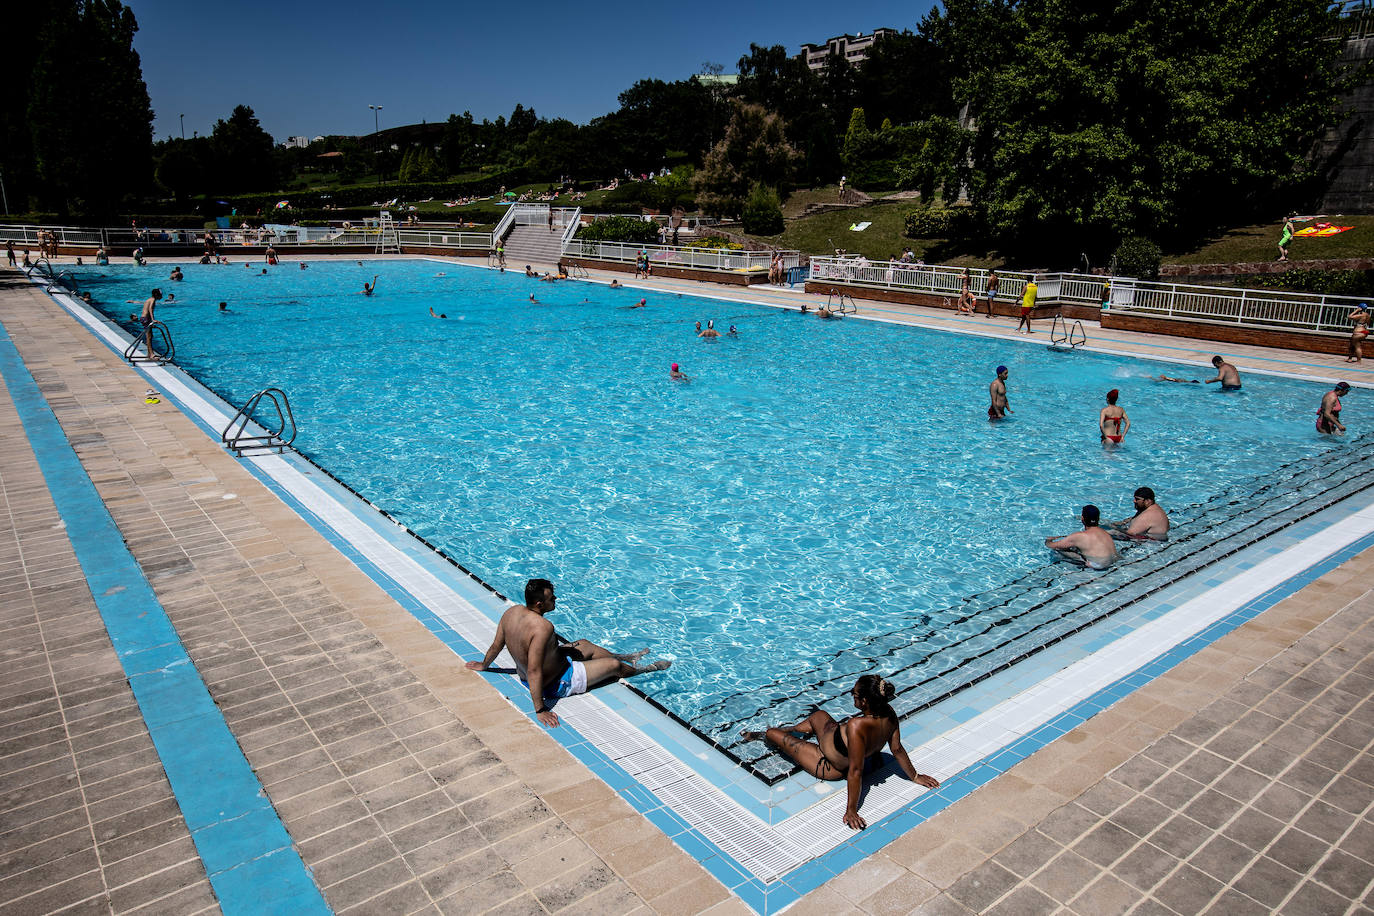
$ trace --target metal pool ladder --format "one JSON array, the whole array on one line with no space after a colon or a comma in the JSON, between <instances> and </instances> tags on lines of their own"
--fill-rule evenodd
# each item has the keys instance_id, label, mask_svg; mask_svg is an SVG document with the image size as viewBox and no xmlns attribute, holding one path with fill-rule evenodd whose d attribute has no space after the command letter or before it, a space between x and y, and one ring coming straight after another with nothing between
<instances>
[{"instance_id":1,"label":"metal pool ladder","mask_svg":"<svg viewBox=\"0 0 1374 916\"><path fill-rule=\"evenodd\" d=\"M828 298L826 308L833 313L843 314L853 314L858 310L855 302L851 295L832 290Z\"/></svg>"},{"instance_id":2,"label":"metal pool ladder","mask_svg":"<svg viewBox=\"0 0 1374 916\"><path fill-rule=\"evenodd\" d=\"M294 441L297 432L293 414L287 397L283 391L275 387L262 390L252 396L245 405L238 410L221 434L221 440L225 447L241 458L248 449L281 452ZM263 424L254 417L264 397L270 400L276 414L276 422L272 428ZM249 423L253 424L253 431L248 429Z\"/></svg>"},{"instance_id":3,"label":"metal pool ladder","mask_svg":"<svg viewBox=\"0 0 1374 916\"><path fill-rule=\"evenodd\" d=\"M1055 349L1063 349L1074 350L1086 344L1086 334L1080 320L1075 320L1071 326L1067 323L1062 314L1055 314L1051 330L1051 347Z\"/></svg>"},{"instance_id":4,"label":"metal pool ladder","mask_svg":"<svg viewBox=\"0 0 1374 916\"><path fill-rule=\"evenodd\" d=\"M123 358L131 364L146 363L155 363L160 366L172 361L174 357L174 347L168 328L160 321L153 321L144 332L137 333L123 353ZM140 354L139 347L147 342L146 338L151 339L152 349Z\"/></svg>"}]
</instances>

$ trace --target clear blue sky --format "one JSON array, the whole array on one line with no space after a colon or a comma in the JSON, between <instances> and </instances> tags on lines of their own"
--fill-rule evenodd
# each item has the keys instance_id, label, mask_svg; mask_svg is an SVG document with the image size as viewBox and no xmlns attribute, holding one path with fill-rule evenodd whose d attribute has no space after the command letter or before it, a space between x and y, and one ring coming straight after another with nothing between
<instances>
[{"instance_id":1,"label":"clear blue sky","mask_svg":"<svg viewBox=\"0 0 1374 916\"><path fill-rule=\"evenodd\" d=\"M185 136L205 135L238 104L247 104L278 143L291 135L364 134L374 129L369 104L381 105L381 127L443 119L469 109L477 120L508 115L518 101L547 118L564 117L580 124L618 108L617 95L640 78L686 79L708 61L722 64L730 74L751 43L782 46L795 53L802 44L883 26L914 31L934 0L796 0L786 3L629 3L617 0L595 4L528 2L361 2L357 0L211 3L194 0L122 0L135 12L140 28L135 40L156 117L154 137L180 136L179 115L185 114Z\"/></svg>"}]
</instances>

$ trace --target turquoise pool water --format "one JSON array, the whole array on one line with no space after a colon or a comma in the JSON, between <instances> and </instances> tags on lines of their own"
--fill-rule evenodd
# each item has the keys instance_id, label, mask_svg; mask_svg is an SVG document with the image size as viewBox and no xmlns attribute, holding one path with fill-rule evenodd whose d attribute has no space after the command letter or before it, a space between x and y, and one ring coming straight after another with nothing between
<instances>
[{"instance_id":1,"label":"turquoise pool water","mask_svg":"<svg viewBox=\"0 0 1374 916\"><path fill-rule=\"evenodd\" d=\"M1109 519L1129 515L1131 491L1148 484L1182 521L1178 534L1206 537L1213 506L1243 503L1301 467L1309 474L1353 451L1353 443L1319 437L1312 427L1321 384L1250 375L1241 393L1148 380L1161 372L1206 379L1208 366L1194 369L855 320L830 322L759 306L649 292L645 309L625 309L644 293L576 282L552 284L434 262L312 262L310 269L188 265L184 283L167 282L167 267L84 268L79 281L114 318L126 320L154 284L178 299L157 309L175 339L178 364L236 406L267 385L289 393L300 429L297 448L517 601L527 577L544 575L559 584L559 632L674 658L674 668L633 683L670 711L728 747L739 725L774 717L774 703L842 702L832 688L878 658L895 674L918 670L930 647L982 646L990 629L1015 632L1021 618L986 619L1014 601L1052 607L1059 596L1120 585L1050 561L1042 537L1075 530L1079 505L1095 501ZM1116 387L1133 422L1126 446L1110 453L1099 445L1095 422L1106 390ZM987 388L997 364L1009 366L1010 420L986 422ZM735 323L740 336L700 341L692 324L713 318L721 331ZM693 377L688 384L668 379L674 361ZM376 297L356 293L381 273ZM1138 548L1132 560L1168 550Z\"/></svg>"}]
</instances>

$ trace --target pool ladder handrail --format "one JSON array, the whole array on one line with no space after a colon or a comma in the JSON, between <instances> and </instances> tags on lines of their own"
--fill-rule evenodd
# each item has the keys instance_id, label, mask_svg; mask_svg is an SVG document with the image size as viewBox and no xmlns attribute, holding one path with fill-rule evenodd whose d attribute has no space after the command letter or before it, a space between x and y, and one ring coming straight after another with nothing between
<instances>
[{"instance_id":1,"label":"pool ladder handrail","mask_svg":"<svg viewBox=\"0 0 1374 916\"><path fill-rule=\"evenodd\" d=\"M174 360L174 347L169 330L163 322L154 320L147 329L136 334L124 351L123 358L131 364L154 363L161 366ZM139 354L138 350L141 345L146 343L150 338L153 343L152 351ZM163 352L159 354L157 345L159 337L164 345Z\"/></svg>"},{"instance_id":2,"label":"pool ladder handrail","mask_svg":"<svg viewBox=\"0 0 1374 916\"><path fill-rule=\"evenodd\" d=\"M64 287L74 293L79 293L79 284L75 275L70 269L64 269L57 274L53 279L55 283Z\"/></svg>"},{"instance_id":3,"label":"pool ladder handrail","mask_svg":"<svg viewBox=\"0 0 1374 916\"><path fill-rule=\"evenodd\" d=\"M223 430L220 437L223 445L241 458L247 449L283 452L294 440L298 431L287 395L280 388L270 387L256 393L236 413ZM268 428L253 417L264 397L271 401L277 416L276 428ZM262 433L250 432L247 428L250 423ZM237 429L231 434L237 424ZM289 430L289 435L284 435Z\"/></svg>"},{"instance_id":4,"label":"pool ladder handrail","mask_svg":"<svg viewBox=\"0 0 1374 916\"><path fill-rule=\"evenodd\" d=\"M586 268L580 264L574 263L568 266L568 272L571 277L575 279L589 279L589 274Z\"/></svg>"},{"instance_id":5,"label":"pool ladder handrail","mask_svg":"<svg viewBox=\"0 0 1374 916\"><path fill-rule=\"evenodd\" d=\"M26 277L32 277L33 273L37 270L51 282L55 282L56 276L53 270L51 263L48 258L44 256L40 257L32 261L25 271Z\"/></svg>"},{"instance_id":6,"label":"pool ladder handrail","mask_svg":"<svg viewBox=\"0 0 1374 916\"><path fill-rule=\"evenodd\" d=\"M857 312L857 306L852 296L832 289L828 298L826 307L831 313L846 314L853 314Z\"/></svg>"},{"instance_id":7,"label":"pool ladder handrail","mask_svg":"<svg viewBox=\"0 0 1374 916\"><path fill-rule=\"evenodd\" d=\"M1072 325L1068 324L1061 312L1054 316L1051 331L1051 347L1058 349L1062 349L1066 347L1070 350L1074 350L1086 344L1086 333L1080 320L1075 319Z\"/></svg>"}]
</instances>

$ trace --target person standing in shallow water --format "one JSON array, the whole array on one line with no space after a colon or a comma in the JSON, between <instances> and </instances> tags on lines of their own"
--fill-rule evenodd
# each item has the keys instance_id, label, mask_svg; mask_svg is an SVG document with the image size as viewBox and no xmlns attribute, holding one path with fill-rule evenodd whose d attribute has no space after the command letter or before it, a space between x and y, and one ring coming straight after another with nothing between
<instances>
[{"instance_id":1,"label":"person standing in shallow water","mask_svg":"<svg viewBox=\"0 0 1374 916\"><path fill-rule=\"evenodd\" d=\"M768 728L765 732L745 731L741 736L746 740L763 740L789 757L816 778L832 781L847 780L847 803L842 822L851 829L864 830L868 824L858 811L866 764L885 744L909 779L926 788L938 788L939 782L932 776L919 773L901 743L899 723L890 703L895 696L895 686L877 675L868 674L859 677L849 694L858 714L838 723L827 711L819 710L794 725ZM816 736L814 743L801 736Z\"/></svg>"},{"instance_id":2,"label":"person standing in shallow water","mask_svg":"<svg viewBox=\"0 0 1374 916\"><path fill-rule=\"evenodd\" d=\"M1099 427L1102 444L1120 445L1124 441L1124 437L1130 428L1130 422L1123 408L1116 404L1120 392L1116 389L1112 389L1106 394L1107 406L1100 411L1099 420Z\"/></svg>"},{"instance_id":3,"label":"person standing in shallow water","mask_svg":"<svg viewBox=\"0 0 1374 916\"><path fill-rule=\"evenodd\" d=\"M988 420L996 420L1004 418L1007 413L1013 412L1008 403L1005 383L1008 377L1008 369L1004 366L997 366L995 379L989 384L990 400L990 405L988 409Z\"/></svg>"},{"instance_id":4,"label":"person standing in shallow water","mask_svg":"<svg viewBox=\"0 0 1374 916\"><path fill-rule=\"evenodd\" d=\"M1345 433L1346 427L1340 422L1340 414L1342 409L1341 398L1351 390L1349 384L1343 381L1337 383L1333 388L1324 394L1317 414L1316 429L1319 433L1326 434Z\"/></svg>"}]
</instances>

